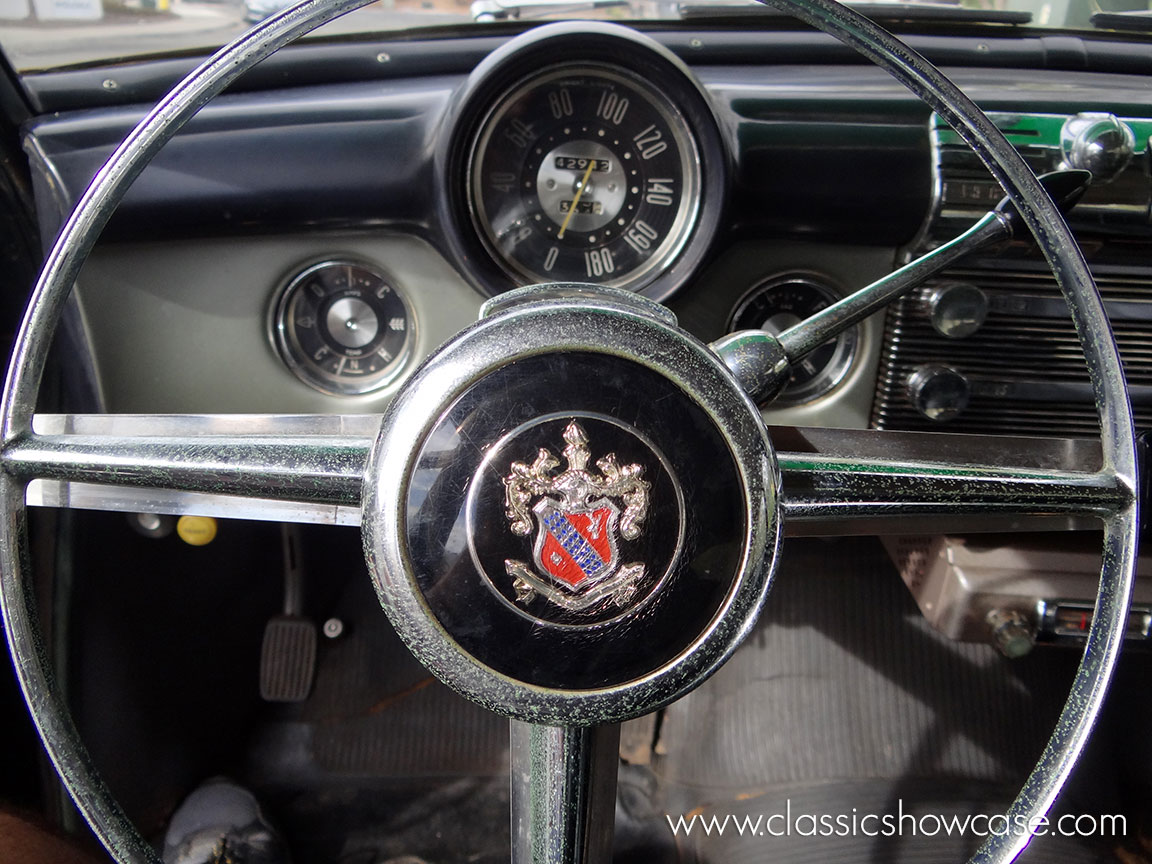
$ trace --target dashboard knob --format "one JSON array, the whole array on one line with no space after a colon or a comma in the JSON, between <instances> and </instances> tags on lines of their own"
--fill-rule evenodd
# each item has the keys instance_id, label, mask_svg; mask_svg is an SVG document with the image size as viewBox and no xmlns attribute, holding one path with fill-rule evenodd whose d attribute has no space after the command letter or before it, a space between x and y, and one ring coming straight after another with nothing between
<instances>
[{"instance_id":1,"label":"dashboard knob","mask_svg":"<svg viewBox=\"0 0 1152 864\"><path fill-rule=\"evenodd\" d=\"M920 367L909 376L907 386L909 400L918 412L931 420L941 422L955 419L967 406L970 394L969 382L963 375L951 367L935 365L927 365Z\"/></svg>"},{"instance_id":2,"label":"dashboard knob","mask_svg":"<svg viewBox=\"0 0 1152 864\"><path fill-rule=\"evenodd\" d=\"M1082 112L1071 117L1066 121L1061 131L1061 148L1065 167L1087 169L1093 176L1093 182L1104 183L1113 179L1127 166L1135 151L1135 137L1129 126L1121 121L1114 114L1099 112Z\"/></svg>"},{"instance_id":3,"label":"dashboard knob","mask_svg":"<svg viewBox=\"0 0 1152 864\"><path fill-rule=\"evenodd\" d=\"M984 292L976 286L969 283L959 282L947 282L929 290L925 299L926 309L933 327L939 333L948 338L963 338L973 335L984 323L988 310L988 299Z\"/></svg>"}]
</instances>

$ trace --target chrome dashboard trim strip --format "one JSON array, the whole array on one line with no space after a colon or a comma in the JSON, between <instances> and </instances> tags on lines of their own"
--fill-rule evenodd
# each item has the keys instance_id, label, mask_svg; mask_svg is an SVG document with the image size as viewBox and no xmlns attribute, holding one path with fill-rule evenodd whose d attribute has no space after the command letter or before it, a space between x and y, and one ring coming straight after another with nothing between
<instances>
[{"instance_id":1,"label":"chrome dashboard trim strip","mask_svg":"<svg viewBox=\"0 0 1152 864\"><path fill-rule=\"evenodd\" d=\"M209 516L227 519L239 519L293 523L359 526L361 522L360 506L312 504L300 502L159 489L143 490L137 488L37 479L28 484L25 501L28 506L51 507L132 513Z\"/></svg>"}]
</instances>

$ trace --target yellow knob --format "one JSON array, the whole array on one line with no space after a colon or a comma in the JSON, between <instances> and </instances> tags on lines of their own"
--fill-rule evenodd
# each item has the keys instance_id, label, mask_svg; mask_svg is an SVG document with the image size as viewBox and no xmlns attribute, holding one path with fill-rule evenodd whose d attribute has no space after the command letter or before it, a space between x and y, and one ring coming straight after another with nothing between
<instances>
[{"instance_id":1,"label":"yellow knob","mask_svg":"<svg viewBox=\"0 0 1152 864\"><path fill-rule=\"evenodd\" d=\"M217 532L217 520L211 517L186 515L180 517L177 522L176 529L178 536L189 545L202 546L209 544L215 539Z\"/></svg>"}]
</instances>

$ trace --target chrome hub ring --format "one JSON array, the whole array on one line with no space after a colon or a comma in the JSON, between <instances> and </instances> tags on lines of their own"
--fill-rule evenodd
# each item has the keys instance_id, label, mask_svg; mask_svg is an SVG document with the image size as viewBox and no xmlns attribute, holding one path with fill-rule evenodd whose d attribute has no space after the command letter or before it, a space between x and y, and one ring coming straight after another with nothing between
<instances>
[{"instance_id":1,"label":"chrome hub ring","mask_svg":"<svg viewBox=\"0 0 1152 864\"><path fill-rule=\"evenodd\" d=\"M582 284L524 289L491 304L488 316L434 353L403 390L385 417L366 478L363 525L366 554L383 607L412 652L446 683L491 709L515 718L543 723L588 725L622 720L655 710L698 684L729 656L758 617L774 572L780 537L777 464L758 411L709 348L673 325L670 313L627 292Z\"/></svg>"}]
</instances>

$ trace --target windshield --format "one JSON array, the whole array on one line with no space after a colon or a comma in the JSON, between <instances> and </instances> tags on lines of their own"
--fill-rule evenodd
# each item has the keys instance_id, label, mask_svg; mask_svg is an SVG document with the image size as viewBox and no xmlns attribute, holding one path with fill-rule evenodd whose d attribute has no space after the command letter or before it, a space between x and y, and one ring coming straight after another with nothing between
<instances>
[{"instance_id":1,"label":"windshield","mask_svg":"<svg viewBox=\"0 0 1152 864\"><path fill-rule=\"evenodd\" d=\"M153 55L213 49L227 42L253 24L292 4L293 0L0 0L0 46L19 73ZM380 0L317 31L316 36L388 32L437 25L455 25L514 19L597 18L620 20L712 17L718 15L746 16L760 6L749 0L468 0ZM1125 26L1124 15L1103 15L1099 13L1127 13L1134 18L1148 13L1149 0L924 0L905 3L884 0L864 4L866 13L914 7L938 21L951 15L986 21L996 26L1036 26L1046 28L1089 28L1094 17L1096 26Z\"/></svg>"}]
</instances>

